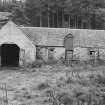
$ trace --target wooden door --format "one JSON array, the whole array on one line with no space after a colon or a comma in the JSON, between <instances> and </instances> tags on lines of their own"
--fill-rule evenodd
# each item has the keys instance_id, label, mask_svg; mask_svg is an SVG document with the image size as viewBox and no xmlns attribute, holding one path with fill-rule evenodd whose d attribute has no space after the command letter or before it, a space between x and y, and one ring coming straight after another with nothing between
<instances>
[{"instance_id":1,"label":"wooden door","mask_svg":"<svg viewBox=\"0 0 105 105\"><path fill-rule=\"evenodd\" d=\"M71 34L67 34L69 35L65 36L64 41L64 46L66 50L73 50L73 35Z\"/></svg>"}]
</instances>

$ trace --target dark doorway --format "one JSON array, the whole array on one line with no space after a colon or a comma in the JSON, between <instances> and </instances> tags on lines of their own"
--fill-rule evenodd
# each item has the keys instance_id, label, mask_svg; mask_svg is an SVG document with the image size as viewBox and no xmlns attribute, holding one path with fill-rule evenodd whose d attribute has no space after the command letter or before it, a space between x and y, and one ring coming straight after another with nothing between
<instances>
[{"instance_id":1,"label":"dark doorway","mask_svg":"<svg viewBox=\"0 0 105 105\"><path fill-rule=\"evenodd\" d=\"M20 51L19 47L15 44L3 44L1 47L1 66L4 67L2 66L16 67L19 65L19 51Z\"/></svg>"}]
</instances>

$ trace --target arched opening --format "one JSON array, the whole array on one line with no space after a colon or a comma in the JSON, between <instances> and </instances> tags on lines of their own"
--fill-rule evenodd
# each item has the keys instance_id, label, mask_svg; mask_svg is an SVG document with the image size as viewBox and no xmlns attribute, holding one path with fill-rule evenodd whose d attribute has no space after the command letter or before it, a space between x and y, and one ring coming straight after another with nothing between
<instances>
[{"instance_id":1,"label":"arched opening","mask_svg":"<svg viewBox=\"0 0 105 105\"><path fill-rule=\"evenodd\" d=\"M73 35L71 34L69 34L65 36L64 41L65 55L65 59L67 63L67 64L72 66L73 56Z\"/></svg>"},{"instance_id":2,"label":"arched opening","mask_svg":"<svg viewBox=\"0 0 105 105\"><path fill-rule=\"evenodd\" d=\"M66 50L73 50L73 35L71 34L69 34L65 36L64 39L64 46Z\"/></svg>"},{"instance_id":3,"label":"arched opening","mask_svg":"<svg viewBox=\"0 0 105 105\"><path fill-rule=\"evenodd\" d=\"M1 49L1 65L2 67L6 66L13 67L17 67L19 64L19 54L20 48L15 44L2 44Z\"/></svg>"}]
</instances>

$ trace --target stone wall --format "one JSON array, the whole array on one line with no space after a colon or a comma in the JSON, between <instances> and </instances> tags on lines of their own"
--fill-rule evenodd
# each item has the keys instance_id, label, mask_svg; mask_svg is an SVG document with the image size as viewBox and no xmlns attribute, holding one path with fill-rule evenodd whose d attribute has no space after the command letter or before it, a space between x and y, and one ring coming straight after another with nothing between
<instances>
[{"instance_id":1,"label":"stone wall","mask_svg":"<svg viewBox=\"0 0 105 105\"><path fill-rule=\"evenodd\" d=\"M78 60L83 61L90 60L91 59L90 50L89 48L84 48L76 47L78 48L74 48L73 57L74 60ZM63 47L55 47L53 52L53 56L55 60L59 60L61 58L65 58L65 48ZM47 51L51 48L50 47L48 48L43 48L41 49L43 57L43 59L47 61L49 59L48 56L48 52L50 51ZM105 60L105 49L99 49L99 55L100 59ZM97 51L97 50L93 48L92 51Z\"/></svg>"},{"instance_id":2,"label":"stone wall","mask_svg":"<svg viewBox=\"0 0 105 105\"><path fill-rule=\"evenodd\" d=\"M78 48L80 47L74 49L73 58L75 59L79 59L84 60L88 59L88 53L86 48ZM65 58L65 48L63 47L54 47L53 54L53 56L55 60L59 60L61 58ZM48 60L49 58L48 57L49 51L48 51L51 47L47 48L41 48L42 57L44 60Z\"/></svg>"},{"instance_id":3,"label":"stone wall","mask_svg":"<svg viewBox=\"0 0 105 105\"><path fill-rule=\"evenodd\" d=\"M105 60L105 49L99 49L99 55L100 59Z\"/></svg>"},{"instance_id":4,"label":"stone wall","mask_svg":"<svg viewBox=\"0 0 105 105\"><path fill-rule=\"evenodd\" d=\"M25 63L30 63L35 62L36 50L35 46L31 40L26 37L28 36L25 36L25 34L21 32L21 30L17 28L17 26L11 22L8 23L1 29L0 34L0 46L3 44L16 44L20 49L20 54L18 55L22 56L18 59L20 60L19 63L21 65L23 65ZM21 51L24 50L24 53Z\"/></svg>"}]
</instances>

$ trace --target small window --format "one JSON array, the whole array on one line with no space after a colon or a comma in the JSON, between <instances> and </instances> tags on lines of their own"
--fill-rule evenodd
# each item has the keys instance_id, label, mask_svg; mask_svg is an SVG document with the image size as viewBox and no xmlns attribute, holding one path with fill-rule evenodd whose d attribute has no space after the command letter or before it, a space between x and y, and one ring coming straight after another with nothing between
<instances>
[{"instance_id":1,"label":"small window","mask_svg":"<svg viewBox=\"0 0 105 105\"><path fill-rule=\"evenodd\" d=\"M98 59L99 59L99 50L97 49L89 49L89 53L90 59L95 59L93 60Z\"/></svg>"},{"instance_id":2,"label":"small window","mask_svg":"<svg viewBox=\"0 0 105 105\"><path fill-rule=\"evenodd\" d=\"M90 51L89 53L91 54L89 54L91 59L97 59L98 57L98 52L96 51Z\"/></svg>"},{"instance_id":3,"label":"small window","mask_svg":"<svg viewBox=\"0 0 105 105\"><path fill-rule=\"evenodd\" d=\"M54 48L50 48L49 50L53 52L54 50Z\"/></svg>"},{"instance_id":4,"label":"small window","mask_svg":"<svg viewBox=\"0 0 105 105\"><path fill-rule=\"evenodd\" d=\"M90 54L88 55L95 55L95 51L91 51L89 52Z\"/></svg>"}]
</instances>

